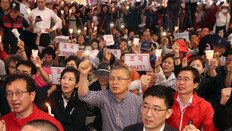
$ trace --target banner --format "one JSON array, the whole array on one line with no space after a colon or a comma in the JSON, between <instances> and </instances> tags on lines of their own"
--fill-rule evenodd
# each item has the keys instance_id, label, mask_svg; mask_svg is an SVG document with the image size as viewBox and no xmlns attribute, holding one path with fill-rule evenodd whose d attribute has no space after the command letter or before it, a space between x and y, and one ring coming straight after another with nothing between
<instances>
[{"instance_id":1,"label":"banner","mask_svg":"<svg viewBox=\"0 0 232 131\"><path fill-rule=\"evenodd\" d=\"M68 42L69 38L69 36L56 36L55 38L57 43L61 42L66 43Z\"/></svg>"},{"instance_id":2,"label":"banner","mask_svg":"<svg viewBox=\"0 0 232 131\"><path fill-rule=\"evenodd\" d=\"M79 50L79 44L67 43L61 43L63 42L59 43L59 46L60 52L59 56L65 56L76 55L76 54Z\"/></svg>"},{"instance_id":3,"label":"banner","mask_svg":"<svg viewBox=\"0 0 232 131\"><path fill-rule=\"evenodd\" d=\"M64 67L51 67L52 80L52 84L60 84L60 78L61 72L66 68Z\"/></svg>"},{"instance_id":4,"label":"banner","mask_svg":"<svg viewBox=\"0 0 232 131\"><path fill-rule=\"evenodd\" d=\"M182 33L174 33L174 38L177 39L182 38L186 40L186 42L189 41L189 32L184 32Z\"/></svg>"},{"instance_id":5,"label":"banner","mask_svg":"<svg viewBox=\"0 0 232 131\"><path fill-rule=\"evenodd\" d=\"M106 46L110 46L115 44L114 43L113 35L109 34L111 35L103 35L103 38L106 42Z\"/></svg>"},{"instance_id":6,"label":"banner","mask_svg":"<svg viewBox=\"0 0 232 131\"><path fill-rule=\"evenodd\" d=\"M152 69L151 64L150 66L150 61L149 54L125 54L125 60L124 58L125 63L129 68L129 70L144 71L151 71Z\"/></svg>"}]
</instances>

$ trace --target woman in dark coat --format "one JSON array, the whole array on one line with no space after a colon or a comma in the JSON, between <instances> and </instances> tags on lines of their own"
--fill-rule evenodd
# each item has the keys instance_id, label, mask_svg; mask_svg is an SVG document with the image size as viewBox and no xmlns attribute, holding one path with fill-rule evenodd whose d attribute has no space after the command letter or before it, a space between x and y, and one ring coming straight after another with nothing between
<instances>
[{"instance_id":1,"label":"woman in dark coat","mask_svg":"<svg viewBox=\"0 0 232 131\"><path fill-rule=\"evenodd\" d=\"M62 71L61 76L61 88L56 90L55 92L51 94L50 101L52 112L53 113L55 118L61 123L65 131L84 130L85 128L85 124L87 111L87 107L85 103L79 100L78 95L77 89L77 85L79 81L79 71L78 71L73 67L68 67Z\"/></svg>"}]
</instances>

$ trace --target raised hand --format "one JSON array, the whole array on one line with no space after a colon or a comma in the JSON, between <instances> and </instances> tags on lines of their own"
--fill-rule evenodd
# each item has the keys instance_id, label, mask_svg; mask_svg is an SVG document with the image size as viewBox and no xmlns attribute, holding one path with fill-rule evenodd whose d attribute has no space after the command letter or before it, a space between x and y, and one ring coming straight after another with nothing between
<instances>
[{"instance_id":1,"label":"raised hand","mask_svg":"<svg viewBox=\"0 0 232 131\"><path fill-rule=\"evenodd\" d=\"M211 69L215 69L218 65L218 61L215 59L210 59L209 62L210 66L208 67Z\"/></svg>"},{"instance_id":2,"label":"raised hand","mask_svg":"<svg viewBox=\"0 0 232 131\"><path fill-rule=\"evenodd\" d=\"M109 51L106 50L108 49L104 49L104 56L105 60L109 63L111 58L111 52Z\"/></svg>"},{"instance_id":3,"label":"raised hand","mask_svg":"<svg viewBox=\"0 0 232 131\"><path fill-rule=\"evenodd\" d=\"M89 60L84 60L86 61L82 61L79 65L78 70L79 70L81 75L87 75L91 69L92 67L92 62Z\"/></svg>"},{"instance_id":4,"label":"raised hand","mask_svg":"<svg viewBox=\"0 0 232 131\"><path fill-rule=\"evenodd\" d=\"M179 44L175 42L172 46L172 48L174 52L174 53L178 53L179 51Z\"/></svg>"},{"instance_id":5,"label":"raised hand","mask_svg":"<svg viewBox=\"0 0 232 131\"><path fill-rule=\"evenodd\" d=\"M223 105L225 105L231 96L231 94L232 88L230 87L226 88L224 88L221 92L221 99L220 103Z\"/></svg>"},{"instance_id":6,"label":"raised hand","mask_svg":"<svg viewBox=\"0 0 232 131\"><path fill-rule=\"evenodd\" d=\"M143 90L146 90L149 86L151 80L151 76L146 75L142 75L141 78L141 85Z\"/></svg>"},{"instance_id":7,"label":"raised hand","mask_svg":"<svg viewBox=\"0 0 232 131\"><path fill-rule=\"evenodd\" d=\"M195 126L191 124L186 126L185 127L183 130L184 131L201 131L195 127Z\"/></svg>"},{"instance_id":8,"label":"raised hand","mask_svg":"<svg viewBox=\"0 0 232 131\"><path fill-rule=\"evenodd\" d=\"M0 120L0 131L6 131L6 127L5 122L4 120Z\"/></svg>"},{"instance_id":9,"label":"raised hand","mask_svg":"<svg viewBox=\"0 0 232 131\"><path fill-rule=\"evenodd\" d=\"M40 58L37 56L35 59L32 55L31 57L31 61L35 64L36 68L38 68L42 67L42 62Z\"/></svg>"}]
</instances>

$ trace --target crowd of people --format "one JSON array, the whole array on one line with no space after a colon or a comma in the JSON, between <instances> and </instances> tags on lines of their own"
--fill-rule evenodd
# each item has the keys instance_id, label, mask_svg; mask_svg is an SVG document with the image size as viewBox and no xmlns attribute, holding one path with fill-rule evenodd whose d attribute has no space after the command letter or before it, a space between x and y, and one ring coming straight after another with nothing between
<instances>
[{"instance_id":1,"label":"crowd of people","mask_svg":"<svg viewBox=\"0 0 232 131\"><path fill-rule=\"evenodd\" d=\"M59 0L54 1L50 0L0 0L0 131L26 131L38 129L48 131L96 130L115 131L119 130L132 131L177 131L202 131L232 130L232 99L231 95L232 73L232 38L231 5L230 1L220 2L202 2L198 0L169 0L165 2L147 0L135 1L112 1L104 2L100 0L94 3L87 3L70 2ZM126 58L127 54L132 55L148 54L150 69L146 70L131 69ZM61 55L63 50L60 46L63 39L67 45L79 45L77 49L65 55ZM55 67L64 67L58 74L58 84L54 81L55 75L51 70ZM113 44L105 39L105 35L112 36ZM121 52L119 57L110 50L115 49ZM97 50L97 55L90 54ZM157 52L161 50L161 56ZM212 57L207 53L211 52Z\"/></svg>"}]
</instances>

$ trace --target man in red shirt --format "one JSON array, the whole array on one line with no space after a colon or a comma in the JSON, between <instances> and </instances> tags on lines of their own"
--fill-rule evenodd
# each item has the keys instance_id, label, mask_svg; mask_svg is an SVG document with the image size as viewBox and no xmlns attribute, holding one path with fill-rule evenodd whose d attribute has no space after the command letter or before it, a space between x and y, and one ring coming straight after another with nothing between
<instances>
[{"instance_id":1,"label":"man in red shirt","mask_svg":"<svg viewBox=\"0 0 232 131\"><path fill-rule=\"evenodd\" d=\"M7 101L10 107L10 108L14 111L0 118L0 129L6 128L6 131L20 131L20 128L25 124L30 121L38 119L44 119L49 121L56 125L60 131L64 131L62 126L55 118L48 114L38 109L34 103L36 86L33 79L27 75L21 74L16 74L9 76L9 77L6 82L6 93Z\"/></svg>"},{"instance_id":2,"label":"man in red shirt","mask_svg":"<svg viewBox=\"0 0 232 131\"><path fill-rule=\"evenodd\" d=\"M207 131L213 131L218 130L214 127L213 120L214 111L210 103L199 97L194 90L198 85L200 81L200 77L198 72L195 68L189 67L184 67L180 72L177 77L176 82L176 87L177 93L174 94L174 104L172 108L173 109L173 113L172 114L167 121L167 123L171 126L175 127L176 129L183 130L186 126L190 125L195 126L198 130L199 128L200 130L203 125L204 130Z\"/></svg>"}]
</instances>

